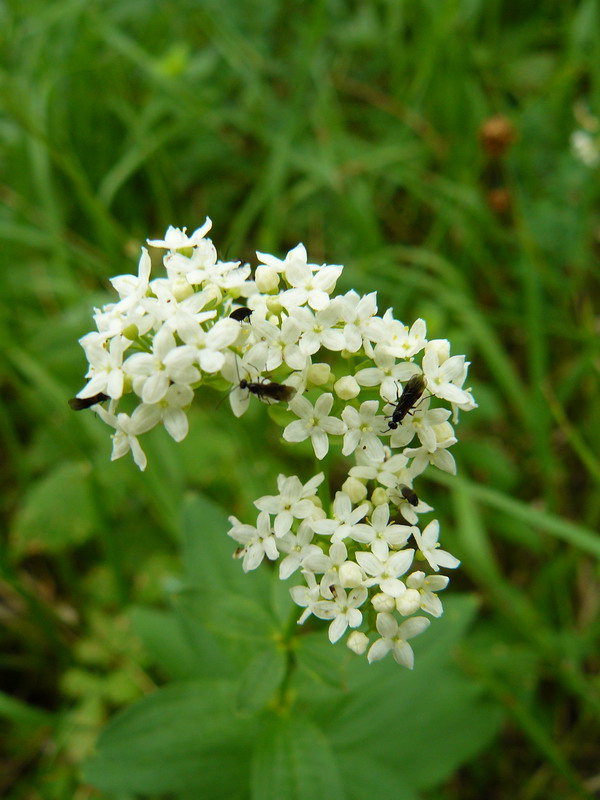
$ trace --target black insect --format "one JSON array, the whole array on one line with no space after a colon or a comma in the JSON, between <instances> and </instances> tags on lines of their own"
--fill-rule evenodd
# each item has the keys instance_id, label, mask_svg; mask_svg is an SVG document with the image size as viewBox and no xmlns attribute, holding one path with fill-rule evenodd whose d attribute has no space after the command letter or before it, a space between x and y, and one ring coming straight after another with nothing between
<instances>
[{"instance_id":1,"label":"black insect","mask_svg":"<svg viewBox=\"0 0 600 800\"><path fill-rule=\"evenodd\" d=\"M405 385L401 395L397 394L396 401L396 406L390 418L387 430L396 430L407 414L409 414L421 397L426 387L424 378L420 373L411 377Z\"/></svg>"},{"instance_id":2,"label":"black insect","mask_svg":"<svg viewBox=\"0 0 600 800\"><path fill-rule=\"evenodd\" d=\"M277 402L289 402L296 393L296 388L273 382L251 382L243 378L238 385L242 389L248 389L248 391L263 400Z\"/></svg>"},{"instance_id":3,"label":"black insect","mask_svg":"<svg viewBox=\"0 0 600 800\"><path fill-rule=\"evenodd\" d=\"M69 405L71 409L77 411L86 409L92 406L105 401L109 399L109 397L101 392L93 396L84 398L75 397L68 400Z\"/></svg>"},{"instance_id":4,"label":"black insect","mask_svg":"<svg viewBox=\"0 0 600 800\"><path fill-rule=\"evenodd\" d=\"M399 486L400 493L403 497L406 500L413 506L417 506L419 502L418 497L414 490L404 484Z\"/></svg>"},{"instance_id":5,"label":"black insect","mask_svg":"<svg viewBox=\"0 0 600 800\"><path fill-rule=\"evenodd\" d=\"M252 310L245 307L241 307L234 310L229 316L231 318L237 321L242 322L248 319L252 314Z\"/></svg>"}]
</instances>

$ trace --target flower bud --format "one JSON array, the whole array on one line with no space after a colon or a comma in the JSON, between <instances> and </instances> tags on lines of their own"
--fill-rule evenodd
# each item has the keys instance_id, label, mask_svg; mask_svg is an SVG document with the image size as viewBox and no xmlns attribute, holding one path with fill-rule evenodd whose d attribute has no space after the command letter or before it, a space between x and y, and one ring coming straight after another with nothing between
<instances>
[{"instance_id":1,"label":"flower bud","mask_svg":"<svg viewBox=\"0 0 600 800\"><path fill-rule=\"evenodd\" d=\"M421 596L419 591L415 589L407 589L401 596L396 599L396 608L402 616L408 616L418 610L421 606Z\"/></svg>"},{"instance_id":2,"label":"flower bud","mask_svg":"<svg viewBox=\"0 0 600 800\"><path fill-rule=\"evenodd\" d=\"M352 503L357 504L362 502L366 498L367 494L366 486L357 479L352 477L349 477L342 486L342 491L351 498Z\"/></svg>"},{"instance_id":3,"label":"flower bud","mask_svg":"<svg viewBox=\"0 0 600 800\"><path fill-rule=\"evenodd\" d=\"M368 637L363 633L359 631L353 631L349 636L347 640L347 647L357 655L361 655L365 652L369 642Z\"/></svg>"},{"instance_id":4,"label":"flower bud","mask_svg":"<svg viewBox=\"0 0 600 800\"><path fill-rule=\"evenodd\" d=\"M387 502L388 498L387 491L382 487L377 487L373 492L371 496L371 501L375 507L383 504Z\"/></svg>"},{"instance_id":5,"label":"flower bud","mask_svg":"<svg viewBox=\"0 0 600 800\"><path fill-rule=\"evenodd\" d=\"M256 286L261 293L265 294L269 294L277 292L280 280L279 275L274 268L266 265L259 265L256 270L255 275L255 280Z\"/></svg>"},{"instance_id":6,"label":"flower bud","mask_svg":"<svg viewBox=\"0 0 600 800\"><path fill-rule=\"evenodd\" d=\"M221 304L223 299L222 293L219 287L214 284L210 284L202 290L202 293L206 299L204 303L204 310L214 308Z\"/></svg>"},{"instance_id":7,"label":"flower bud","mask_svg":"<svg viewBox=\"0 0 600 800\"><path fill-rule=\"evenodd\" d=\"M272 315L275 315L277 322L283 308L278 295L269 296L266 303L267 309ZM276 324L278 323L274 320L271 320Z\"/></svg>"},{"instance_id":8,"label":"flower bud","mask_svg":"<svg viewBox=\"0 0 600 800\"><path fill-rule=\"evenodd\" d=\"M123 329L122 333L124 337L132 341L134 341L139 335L139 331L138 326L132 323L128 325Z\"/></svg>"},{"instance_id":9,"label":"flower bud","mask_svg":"<svg viewBox=\"0 0 600 800\"><path fill-rule=\"evenodd\" d=\"M351 400L358 396L360 392L360 387L356 380L353 376L344 376L335 383L333 388L338 397L343 400Z\"/></svg>"},{"instance_id":10,"label":"flower bud","mask_svg":"<svg viewBox=\"0 0 600 800\"><path fill-rule=\"evenodd\" d=\"M371 602L376 612L381 613L383 612L392 613L396 606L394 598L384 593L379 593L374 595Z\"/></svg>"},{"instance_id":11,"label":"flower bud","mask_svg":"<svg viewBox=\"0 0 600 800\"><path fill-rule=\"evenodd\" d=\"M187 279L181 276L180 276L175 279L171 280L171 289L176 300L180 302L194 294L194 289Z\"/></svg>"},{"instance_id":12,"label":"flower bud","mask_svg":"<svg viewBox=\"0 0 600 800\"><path fill-rule=\"evenodd\" d=\"M309 367L307 379L308 384L314 386L320 386L325 384L329 381L331 373L331 368L329 364L325 363L316 363Z\"/></svg>"},{"instance_id":13,"label":"flower bud","mask_svg":"<svg viewBox=\"0 0 600 800\"><path fill-rule=\"evenodd\" d=\"M340 583L343 588L355 588L361 585L364 577L363 573L359 565L352 561L347 561L339 567L339 579Z\"/></svg>"}]
</instances>

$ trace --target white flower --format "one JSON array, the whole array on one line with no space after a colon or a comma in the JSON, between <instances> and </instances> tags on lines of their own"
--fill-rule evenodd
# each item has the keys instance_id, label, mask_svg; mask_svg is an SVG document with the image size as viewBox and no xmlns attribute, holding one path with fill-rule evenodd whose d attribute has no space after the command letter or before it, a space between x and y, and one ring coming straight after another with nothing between
<instances>
[{"instance_id":1,"label":"white flower","mask_svg":"<svg viewBox=\"0 0 600 800\"><path fill-rule=\"evenodd\" d=\"M378 401L364 401L360 407L360 411L351 406L346 406L342 412L342 418L348 428L344 436L342 452L345 455L350 455L359 447L365 450L368 457L374 461L383 461L385 456L383 444L380 437L384 424L384 416L376 414L379 405Z\"/></svg>"},{"instance_id":2,"label":"white flower","mask_svg":"<svg viewBox=\"0 0 600 800\"><path fill-rule=\"evenodd\" d=\"M425 377L427 389L435 396L458 405L469 405L473 403L471 395L466 391L460 388L455 382L465 379L466 373L465 355L447 357L449 346L447 340L433 340L428 343L422 363L423 372Z\"/></svg>"},{"instance_id":3,"label":"white flower","mask_svg":"<svg viewBox=\"0 0 600 800\"><path fill-rule=\"evenodd\" d=\"M188 247L192 247L198 243L212 227L212 221L207 217L205 223L199 228L194 231L192 235L188 237L186 233L187 228L180 229L169 226L166 232L164 240L147 240L148 244L153 247L172 250L173 251Z\"/></svg>"},{"instance_id":4,"label":"white flower","mask_svg":"<svg viewBox=\"0 0 600 800\"><path fill-rule=\"evenodd\" d=\"M307 582L306 586L301 585L295 586L290 588L290 593L294 602L305 610L298 620L298 624L303 624L306 619L314 612L314 606L321 598L319 585L317 584L313 573L309 571L303 570L303 574Z\"/></svg>"},{"instance_id":5,"label":"white flower","mask_svg":"<svg viewBox=\"0 0 600 800\"><path fill-rule=\"evenodd\" d=\"M310 437L316 457L321 460L327 454L329 447L328 435L343 435L346 430L346 425L339 418L328 416L333 404L333 396L330 392L322 395L317 399L314 408L306 398L299 396L294 397L289 404L290 410L300 418L288 424L283 433L283 438L287 441L293 443L303 441Z\"/></svg>"},{"instance_id":6,"label":"white flower","mask_svg":"<svg viewBox=\"0 0 600 800\"><path fill-rule=\"evenodd\" d=\"M293 308L290 312L291 317L298 322L301 332L299 343L300 350L306 355L314 355L323 345L327 350L340 351L345 347L345 339L342 331L334 327L340 320L339 308L335 303L331 303L322 310L315 313L304 307Z\"/></svg>"},{"instance_id":7,"label":"white flower","mask_svg":"<svg viewBox=\"0 0 600 800\"><path fill-rule=\"evenodd\" d=\"M280 562L279 575L280 580L285 580L293 574L304 562L311 555L323 552L318 545L311 544L314 534L310 524L306 520L301 523L297 534L287 533L277 540L277 545L280 552L288 555Z\"/></svg>"},{"instance_id":8,"label":"white flower","mask_svg":"<svg viewBox=\"0 0 600 800\"><path fill-rule=\"evenodd\" d=\"M189 407L194 397L194 392L188 385L172 384L164 396L157 404L149 406L143 404L138 408L153 408L157 412L167 431L175 441L180 442L187 436L189 426L187 416L183 409Z\"/></svg>"},{"instance_id":9,"label":"white flower","mask_svg":"<svg viewBox=\"0 0 600 800\"><path fill-rule=\"evenodd\" d=\"M414 665L414 653L407 640L413 638L424 631L430 625L430 620L424 617L415 617L407 620L399 625L396 619L389 613L378 614L376 626L381 638L375 641L368 653L368 663L381 659L391 651L396 662L400 665L412 670Z\"/></svg>"},{"instance_id":10,"label":"white flower","mask_svg":"<svg viewBox=\"0 0 600 800\"><path fill-rule=\"evenodd\" d=\"M349 535L356 541L370 545L373 551L386 555L388 550L392 548L400 548L404 546L412 533L412 527L401 525L395 523L389 524L389 507L386 503L377 506L372 513L370 524L356 524ZM386 547L381 547L382 542Z\"/></svg>"},{"instance_id":11,"label":"white flower","mask_svg":"<svg viewBox=\"0 0 600 800\"><path fill-rule=\"evenodd\" d=\"M334 290L337 279L343 270L343 266L335 265L323 266L315 270L312 265L307 264L307 254L304 245L300 244L288 253L284 262L262 253L257 253L259 259L270 266L282 271L288 284L292 288L281 293L279 299L282 305L288 309L307 304L317 311L326 308L330 301L329 294Z\"/></svg>"},{"instance_id":12,"label":"white flower","mask_svg":"<svg viewBox=\"0 0 600 800\"><path fill-rule=\"evenodd\" d=\"M142 398L144 403L149 405L157 403L165 396L171 382L183 384L192 384L201 378L198 369L191 364L194 354L192 348L177 347L174 335L167 326L163 326L153 339L152 348L152 353L137 353L129 357L123 367L125 372L133 378L134 391Z\"/></svg>"},{"instance_id":13,"label":"white flower","mask_svg":"<svg viewBox=\"0 0 600 800\"><path fill-rule=\"evenodd\" d=\"M274 531L276 536L280 537L289 532L292 526L294 518L303 519L316 515L320 510L310 498L314 495L317 488L324 479L324 473L319 473L304 485L300 481L296 475L287 477L281 474L278 477L277 482L279 495L261 497L254 502L255 506L259 509L275 516Z\"/></svg>"},{"instance_id":14,"label":"white flower","mask_svg":"<svg viewBox=\"0 0 600 800\"><path fill-rule=\"evenodd\" d=\"M243 557L243 570L247 572L256 569L263 560L265 555L270 560L276 560L279 555L275 538L272 530L268 513L262 511L258 516L256 527L242 523L234 516L230 516L229 520L233 526L227 534L244 547L238 557Z\"/></svg>"},{"instance_id":15,"label":"white flower","mask_svg":"<svg viewBox=\"0 0 600 800\"><path fill-rule=\"evenodd\" d=\"M317 602L313 608L313 614L323 620L333 620L328 630L329 639L333 644L340 639L348 627L355 628L362 623L362 613L357 609L366 601L368 594L364 587L358 587L351 590L348 595L342 587L336 587L333 600L325 600Z\"/></svg>"},{"instance_id":16,"label":"white flower","mask_svg":"<svg viewBox=\"0 0 600 800\"><path fill-rule=\"evenodd\" d=\"M76 396L83 398L91 397L101 392L114 399L119 399L123 393L124 378L123 367L123 353L132 344L129 340L119 336L112 338L107 348L96 338L88 335L80 340L86 354L90 367L87 375L90 379L84 388Z\"/></svg>"},{"instance_id":17,"label":"white flower","mask_svg":"<svg viewBox=\"0 0 600 800\"><path fill-rule=\"evenodd\" d=\"M430 399L426 398L418 402L397 428L391 431L390 444L392 448L404 447L410 443L416 433L421 443L429 452L433 452L437 449L435 427L446 421L450 416L450 410L442 408L429 409Z\"/></svg>"},{"instance_id":18,"label":"white flower","mask_svg":"<svg viewBox=\"0 0 600 800\"><path fill-rule=\"evenodd\" d=\"M340 578L340 569L347 561L347 549L344 543L340 541L333 542L329 549L329 555L325 555L324 552L312 554L305 559L304 568L318 574L323 574L321 582L321 592L324 597L331 597L330 586L336 584L342 585Z\"/></svg>"},{"instance_id":19,"label":"white flower","mask_svg":"<svg viewBox=\"0 0 600 800\"><path fill-rule=\"evenodd\" d=\"M118 293L121 299L129 301L125 307L131 308L145 295L148 289L150 272L151 272L151 261L147 249L142 247L142 251L138 265L138 275L123 275L115 276L109 280Z\"/></svg>"},{"instance_id":20,"label":"white flower","mask_svg":"<svg viewBox=\"0 0 600 800\"><path fill-rule=\"evenodd\" d=\"M312 524L314 531L321 535L331 536L331 542L340 541L347 537L353 537L353 530L358 522L365 516L369 509L369 503L364 503L353 510L350 498L344 492L337 492L333 505L333 518L316 520Z\"/></svg>"},{"instance_id":21,"label":"white flower","mask_svg":"<svg viewBox=\"0 0 600 800\"><path fill-rule=\"evenodd\" d=\"M380 385L380 396L389 403L395 403L390 399L398 396L398 383L405 383L412 377L420 372L419 366L411 362L396 362L396 358L381 351L380 345L376 345L374 353L374 359L377 366L361 369L354 376L360 385L370 387Z\"/></svg>"},{"instance_id":22,"label":"white flower","mask_svg":"<svg viewBox=\"0 0 600 800\"><path fill-rule=\"evenodd\" d=\"M402 489L407 487L404 483L400 483L388 491L388 495L391 502L397 507L403 518L409 525L413 526L418 523L418 515L424 513L430 512L434 509L419 498L416 506L411 503L402 493ZM412 487L408 486L409 490Z\"/></svg>"},{"instance_id":23,"label":"white flower","mask_svg":"<svg viewBox=\"0 0 600 800\"><path fill-rule=\"evenodd\" d=\"M379 462L373 461L362 451L358 451L356 458L358 463L356 467L352 467L349 472L350 476L364 480L373 480L388 488L395 487L404 474L408 459L402 454L396 454L392 456L390 448L384 447L384 460Z\"/></svg>"},{"instance_id":24,"label":"white flower","mask_svg":"<svg viewBox=\"0 0 600 800\"><path fill-rule=\"evenodd\" d=\"M441 549L438 541L439 537L439 522L433 519L421 533L417 528L413 528L413 534L420 552L430 565L437 572L442 567L452 569L457 568L461 562L447 551Z\"/></svg>"},{"instance_id":25,"label":"white flower","mask_svg":"<svg viewBox=\"0 0 600 800\"><path fill-rule=\"evenodd\" d=\"M417 609L418 607L435 617L440 617L444 611L441 602L435 593L441 591L447 587L449 580L448 576L436 575L427 575L421 571L417 571L410 574L406 579L407 591L405 595L411 592L417 592L419 597ZM397 604L399 604L403 597L397 599ZM402 613L401 608L397 609Z\"/></svg>"},{"instance_id":26,"label":"white flower","mask_svg":"<svg viewBox=\"0 0 600 800\"><path fill-rule=\"evenodd\" d=\"M259 319L250 321L252 332L259 336L261 341L256 346L263 347L262 341L267 343L266 368L269 372L275 370L285 361L290 368L296 370L302 370L306 363L306 355L302 353L297 343L299 338L301 329L297 320L287 316L279 326L268 321ZM249 362L253 361L253 352L252 347L246 355Z\"/></svg>"},{"instance_id":27,"label":"white flower","mask_svg":"<svg viewBox=\"0 0 600 800\"><path fill-rule=\"evenodd\" d=\"M350 352L355 353L363 346L363 342L379 341L385 334L385 329L381 318L375 317L377 311L376 298L376 291L362 297L352 290L343 295L336 297L334 301L339 308L341 318L345 324L343 330L345 342L344 348Z\"/></svg>"},{"instance_id":28,"label":"white flower","mask_svg":"<svg viewBox=\"0 0 600 800\"><path fill-rule=\"evenodd\" d=\"M159 422L159 415L156 409L141 406L135 409L131 416L125 413L120 413L116 416L98 405L95 409L96 413L109 425L115 429L113 436L113 446L111 460L115 460L121 457L131 450L134 461L143 472L147 464L146 456L139 443L137 437L153 428Z\"/></svg>"},{"instance_id":29,"label":"white flower","mask_svg":"<svg viewBox=\"0 0 600 800\"><path fill-rule=\"evenodd\" d=\"M382 592L396 598L404 592L406 587L399 577L405 573L412 563L415 551L411 549L396 551L385 553L378 549L378 555L370 552L357 552L355 556L358 563L368 575L373 576L365 582L365 586L378 585Z\"/></svg>"},{"instance_id":30,"label":"white flower","mask_svg":"<svg viewBox=\"0 0 600 800\"><path fill-rule=\"evenodd\" d=\"M190 362L197 360L203 372L213 374L221 369L226 361L223 351L237 339L240 333L240 326L236 321L228 318L217 321L212 328L207 331L188 317L178 325L178 333L189 350L181 348L183 352L188 353Z\"/></svg>"},{"instance_id":31,"label":"white flower","mask_svg":"<svg viewBox=\"0 0 600 800\"><path fill-rule=\"evenodd\" d=\"M386 337L381 342L380 346L384 352L399 358L409 358L414 356L426 346L426 325L423 319L417 319L409 330L407 326L394 319L392 310L388 308L383 317L383 322L386 328Z\"/></svg>"}]
</instances>

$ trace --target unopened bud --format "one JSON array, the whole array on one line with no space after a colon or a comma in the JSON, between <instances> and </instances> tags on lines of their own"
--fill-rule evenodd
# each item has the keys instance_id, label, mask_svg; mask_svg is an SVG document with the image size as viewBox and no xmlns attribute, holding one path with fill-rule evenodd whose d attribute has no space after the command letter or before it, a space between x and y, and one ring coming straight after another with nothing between
<instances>
[{"instance_id":1,"label":"unopened bud","mask_svg":"<svg viewBox=\"0 0 600 800\"><path fill-rule=\"evenodd\" d=\"M338 397L343 400L351 400L358 396L360 392L360 387L354 376L344 376L334 383L334 390Z\"/></svg>"},{"instance_id":2,"label":"unopened bud","mask_svg":"<svg viewBox=\"0 0 600 800\"><path fill-rule=\"evenodd\" d=\"M139 334L139 330L137 326L133 323L128 325L123 329L122 333L124 337L128 339L133 341L138 338Z\"/></svg>"},{"instance_id":3,"label":"unopened bud","mask_svg":"<svg viewBox=\"0 0 600 800\"><path fill-rule=\"evenodd\" d=\"M394 598L384 593L377 593L371 600L373 607L377 613L387 612L388 613L392 613L396 606L396 602Z\"/></svg>"},{"instance_id":4,"label":"unopened bud","mask_svg":"<svg viewBox=\"0 0 600 800\"><path fill-rule=\"evenodd\" d=\"M357 479L353 477L349 477L342 486L342 491L349 496L352 503L357 504L362 502L366 498L367 494L366 486Z\"/></svg>"},{"instance_id":5,"label":"unopened bud","mask_svg":"<svg viewBox=\"0 0 600 800\"><path fill-rule=\"evenodd\" d=\"M339 579L340 583L343 588L355 588L361 585L363 580L363 573L358 564L352 561L347 561L339 567Z\"/></svg>"},{"instance_id":6,"label":"unopened bud","mask_svg":"<svg viewBox=\"0 0 600 800\"><path fill-rule=\"evenodd\" d=\"M318 363L310 365L308 371L307 381L309 385L316 386L320 386L325 384L329 381L331 373L331 368L329 364L325 363Z\"/></svg>"},{"instance_id":7,"label":"unopened bud","mask_svg":"<svg viewBox=\"0 0 600 800\"><path fill-rule=\"evenodd\" d=\"M418 610L421 606L421 596L419 591L415 589L407 589L401 596L396 599L396 608L402 616L408 616Z\"/></svg>"},{"instance_id":8,"label":"unopened bud","mask_svg":"<svg viewBox=\"0 0 600 800\"><path fill-rule=\"evenodd\" d=\"M272 267L265 265L259 265L256 270L255 275L255 282L258 289L261 293L271 294L277 292L280 280L278 272Z\"/></svg>"},{"instance_id":9,"label":"unopened bud","mask_svg":"<svg viewBox=\"0 0 600 800\"><path fill-rule=\"evenodd\" d=\"M371 501L375 507L383 504L388 501L388 496L386 490L382 487L377 487L373 492L371 496Z\"/></svg>"},{"instance_id":10,"label":"unopened bud","mask_svg":"<svg viewBox=\"0 0 600 800\"><path fill-rule=\"evenodd\" d=\"M363 633L359 631L353 631L349 636L347 640L347 647L357 655L361 655L365 652L369 642L368 637Z\"/></svg>"},{"instance_id":11,"label":"unopened bud","mask_svg":"<svg viewBox=\"0 0 600 800\"><path fill-rule=\"evenodd\" d=\"M180 276L171 281L170 286L175 299L180 302L194 294L194 289L187 279Z\"/></svg>"}]
</instances>

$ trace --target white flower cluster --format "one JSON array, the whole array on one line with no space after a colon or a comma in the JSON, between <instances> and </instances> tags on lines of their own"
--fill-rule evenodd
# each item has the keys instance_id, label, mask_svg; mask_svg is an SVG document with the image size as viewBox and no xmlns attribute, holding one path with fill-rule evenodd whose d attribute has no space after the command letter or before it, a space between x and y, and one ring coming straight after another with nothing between
<instances>
[{"instance_id":1,"label":"white flower cluster","mask_svg":"<svg viewBox=\"0 0 600 800\"><path fill-rule=\"evenodd\" d=\"M297 476L279 476L277 495L258 498L256 526L231 518L230 536L240 544L236 553L246 571L254 569L265 559L280 560L279 575L284 580L299 571L305 582L290 591L295 602L304 609L299 623L311 615L329 621L329 638L334 643L352 628L347 645L373 662L391 651L397 663L412 668L413 652L407 641L428 627L429 618L413 615L420 610L437 618L443 610L436 593L445 588L449 578L437 574L440 568L457 568L459 561L439 547L439 523L433 519L421 531L418 515L434 510L417 496L412 483L431 464L453 474L456 464L448 449L457 441L448 418L477 407L469 391L463 388L469 366L463 356L451 356L448 340L427 340L424 320L418 320L409 328L394 318L391 308L378 317L375 291L362 297L354 291L333 295L342 266L308 264L305 246L297 245L283 260L260 252L253 278L250 265L219 261L213 244L206 236L212 224L209 220L191 235L170 226L163 240L147 242L167 251L163 261L167 276L150 280L151 261L143 248L137 274L112 279L120 300L95 311L97 330L80 339L89 362L88 382L75 401L92 408L114 429L112 459L131 451L137 465L144 470L147 460L137 437L161 423L177 442L188 434L187 411L198 388L209 385L228 393L234 415L242 416L250 401L285 402L291 418L282 435L289 444L309 440L317 460L323 459L333 444L355 460L329 509L316 494L325 476L321 472L304 485ZM409 571L416 560L429 571ZM369 647L369 632L380 634Z\"/></svg>"}]
</instances>

